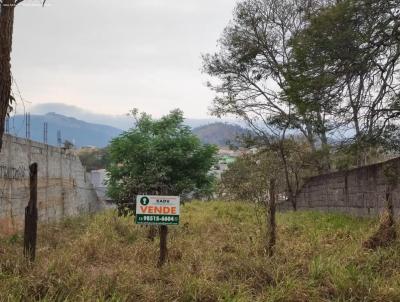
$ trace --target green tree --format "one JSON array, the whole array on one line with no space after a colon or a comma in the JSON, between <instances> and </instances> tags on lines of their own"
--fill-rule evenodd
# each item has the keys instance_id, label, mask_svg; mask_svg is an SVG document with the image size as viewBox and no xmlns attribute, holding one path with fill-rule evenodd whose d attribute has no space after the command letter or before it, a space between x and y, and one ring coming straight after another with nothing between
<instances>
[{"instance_id":1,"label":"green tree","mask_svg":"<svg viewBox=\"0 0 400 302\"><path fill-rule=\"evenodd\" d=\"M293 209L296 210L296 195L301 188L305 179L317 172L312 158L314 154L307 143L296 137L291 137L282 142L282 144L268 146L268 148L260 148L260 151L255 154L248 154L240 157L233 163L229 165L229 169L222 174L221 180L218 184L218 192L221 197L228 200L240 200L261 203L265 198L271 178L275 180L275 188L277 193L292 205ZM283 157L281 151L285 153Z\"/></svg>"},{"instance_id":2,"label":"green tree","mask_svg":"<svg viewBox=\"0 0 400 302\"><path fill-rule=\"evenodd\" d=\"M344 0L328 8L311 18L309 26L296 34L292 40L293 55L288 65L289 75L286 79L288 85L286 89L292 100L300 99L306 105L306 109L311 111L321 107L325 108L327 115L338 125L337 129L344 134L347 150L355 153L356 165L364 165L370 149L382 146L393 149L400 149L400 141L398 136L400 112L399 98L400 92L400 81L398 75L400 64L400 14L397 0L380 1L376 0Z\"/></svg>"},{"instance_id":3,"label":"green tree","mask_svg":"<svg viewBox=\"0 0 400 302\"><path fill-rule=\"evenodd\" d=\"M218 192L220 196L228 200L239 200L253 202L265 206L267 226L267 238L266 251L269 256L273 255L276 238L276 221L275 216L276 208L276 204L278 196L291 203L296 211L296 195L301 186L304 178L313 172L313 165L310 159L311 152L309 146L298 140L292 138L280 142L276 145L270 145L261 149L256 154L248 154L238 158L235 162L229 165L229 169L224 172L218 185ZM284 157L280 152L285 152Z\"/></svg>"},{"instance_id":4,"label":"green tree","mask_svg":"<svg viewBox=\"0 0 400 302\"><path fill-rule=\"evenodd\" d=\"M83 166L85 167L88 172L93 170L104 169L106 168L109 160L108 158L109 156L108 148L101 148L87 149L85 148L78 151L78 155L81 161Z\"/></svg>"},{"instance_id":5,"label":"green tree","mask_svg":"<svg viewBox=\"0 0 400 302\"><path fill-rule=\"evenodd\" d=\"M218 184L218 192L221 198L231 201L245 201L263 204L268 193L268 187L271 179L277 179L280 187L284 182L284 176L281 169L278 166L279 159L274 152L269 151L265 151L254 154L248 154L237 158L235 162L229 164L229 169L223 172L220 182Z\"/></svg>"},{"instance_id":6,"label":"green tree","mask_svg":"<svg viewBox=\"0 0 400 302\"><path fill-rule=\"evenodd\" d=\"M285 185L283 171L279 165L279 157L276 152L269 150L263 150L256 154L249 154L237 159L234 163L230 165L229 169L222 174L221 182L219 184L219 193L224 197L231 200L240 200L254 202L264 207L266 223L266 241L265 250L269 256L273 256L276 239L276 198L279 193L279 188Z\"/></svg>"},{"instance_id":7,"label":"green tree","mask_svg":"<svg viewBox=\"0 0 400 302\"><path fill-rule=\"evenodd\" d=\"M217 150L214 145L203 145L197 137L193 134L188 126L183 125L183 113L179 110L175 110L158 120L154 120L147 114L138 115L136 111L132 112L136 120L136 127L125 132L113 140L109 146L110 162L107 169L109 174L108 189L108 194L119 205L121 210L127 210L126 204L131 203L137 194L163 194L180 195L193 192L197 193L206 192L213 184L214 178L209 172L214 163Z\"/></svg>"},{"instance_id":8,"label":"green tree","mask_svg":"<svg viewBox=\"0 0 400 302\"><path fill-rule=\"evenodd\" d=\"M323 108L319 107L314 110L303 110L300 102L288 97L286 90L286 85L288 73L287 68L293 54L291 39L299 32L308 26L310 15L314 14L333 1L315 0L246 0L238 3L234 12L233 20L225 29L219 42L220 50L214 54L208 54L203 57L203 71L218 81L209 81L209 87L216 92L212 112L217 116L233 114L245 120L257 136L263 139L264 145L273 144L277 140L284 140L287 132L291 129L303 134L313 150L317 150L321 145L327 150L327 133L330 129L327 125ZM323 170L329 170L328 160L314 162Z\"/></svg>"}]
</instances>

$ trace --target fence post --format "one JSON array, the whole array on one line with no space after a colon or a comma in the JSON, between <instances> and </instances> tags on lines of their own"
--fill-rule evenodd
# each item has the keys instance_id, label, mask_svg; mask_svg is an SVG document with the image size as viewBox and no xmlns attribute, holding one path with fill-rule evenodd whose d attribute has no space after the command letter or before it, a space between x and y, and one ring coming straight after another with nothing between
<instances>
[{"instance_id":1,"label":"fence post","mask_svg":"<svg viewBox=\"0 0 400 302\"><path fill-rule=\"evenodd\" d=\"M269 201L267 209L268 217L267 225L268 229L268 233L267 252L269 256L273 256L276 240L276 217L275 219L276 211L276 182L275 178L270 180L269 195Z\"/></svg>"},{"instance_id":2,"label":"fence post","mask_svg":"<svg viewBox=\"0 0 400 302\"><path fill-rule=\"evenodd\" d=\"M37 203L37 179L38 167L37 163L34 163L29 166L30 174L30 199L28 205L25 209L25 215L24 238L24 256L32 262L35 260L36 249L37 231L38 214Z\"/></svg>"}]
</instances>

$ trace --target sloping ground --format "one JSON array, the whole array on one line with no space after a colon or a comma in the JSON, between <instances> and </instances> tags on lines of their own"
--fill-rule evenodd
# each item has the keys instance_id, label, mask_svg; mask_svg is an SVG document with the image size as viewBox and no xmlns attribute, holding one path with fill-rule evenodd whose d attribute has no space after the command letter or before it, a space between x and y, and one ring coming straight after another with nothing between
<instances>
[{"instance_id":1,"label":"sloping ground","mask_svg":"<svg viewBox=\"0 0 400 302\"><path fill-rule=\"evenodd\" d=\"M22 239L18 236L0 240L0 301L36 300L43 299L47 301L214 301L400 301L400 245L397 241L392 247L369 252L362 248L362 243L376 228L377 220L346 217L342 215L306 212L280 214L278 218L279 232L277 254L271 259L266 258L263 251L264 231L264 217L259 211L257 216L254 205L217 202L204 203L196 202L182 206L182 224L178 227L171 227L169 236L170 262L161 269L156 268L158 253L158 240L151 242L146 239L146 228L134 225L132 218L118 218L113 212L67 220L60 224L40 227L38 258L36 264L29 268L22 258Z\"/></svg>"}]
</instances>

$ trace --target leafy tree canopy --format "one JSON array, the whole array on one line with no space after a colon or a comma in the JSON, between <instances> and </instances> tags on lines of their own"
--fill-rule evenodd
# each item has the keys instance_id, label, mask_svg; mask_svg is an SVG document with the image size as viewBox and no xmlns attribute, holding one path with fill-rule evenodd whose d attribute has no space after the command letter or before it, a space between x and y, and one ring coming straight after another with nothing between
<instances>
[{"instance_id":1,"label":"leafy tree canopy","mask_svg":"<svg viewBox=\"0 0 400 302\"><path fill-rule=\"evenodd\" d=\"M328 143L327 135L330 129L323 106L315 106L314 110L305 110L300 98L295 100L287 95L287 83L292 76L287 69L293 55L292 39L309 25L310 16L317 13L334 1L327 0L245 0L239 2L234 10L233 19L225 29L219 41L219 49L216 53L203 55L203 71L209 75L211 79L208 85L216 94L211 112L218 116L225 115L234 115L246 121L256 135L264 140L264 145L273 144L275 139L284 139L288 129L302 133L314 150L320 147L325 150ZM322 171L328 169L328 157L320 166Z\"/></svg>"},{"instance_id":2,"label":"leafy tree canopy","mask_svg":"<svg viewBox=\"0 0 400 302\"><path fill-rule=\"evenodd\" d=\"M362 157L365 150L372 146L383 146L387 149L400 149L400 143L398 136L400 81L397 75L400 69L400 14L398 1L360 0L344 0L323 10L311 18L309 26L296 34L292 39L290 44L293 49L293 55L288 65L288 71L286 93L293 102L302 103L304 109L312 111L322 106L332 122L342 130L352 129L351 133L347 130L346 137L351 138L350 142L354 143L359 165L364 163Z\"/></svg>"},{"instance_id":3,"label":"leafy tree canopy","mask_svg":"<svg viewBox=\"0 0 400 302\"><path fill-rule=\"evenodd\" d=\"M220 48L218 52L203 56L203 71L212 77L208 87L216 92L212 110L215 115L233 114L245 120L256 134L264 139L266 145L271 143L271 137L283 139L287 130L304 135L313 150L322 154L320 163L316 163L322 173L331 169L332 141L351 147L357 165L366 164L365 150L382 147L393 150L400 150L399 130L400 110L400 81L398 76L400 68L400 13L398 0L256 0L243 0L238 3L231 21L224 31L219 42Z\"/></svg>"},{"instance_id":4,"label":"leafy tree canopy","mask_svg":"<svg viewBox=\"0 0 400 302\"><path fill-rule=\"evenodd\" d=\"M101 169L105 169L108 163L108 149L106 148L98 148L100 149L94 148L96 149L83 149L79 150L78 155L83 165L86 169L88 171L96 170Z\"/></svg>"},{"instance_id":5,"label":"leafy tree canopy","mask_svg":"<svg viewBox=\"0 0 400 302\"><path fill-rule=\"evenodd\" d=\"M136 120L136 127L125 132L111 142L109 149L110 155L110 162L108 168L109 177L108 190L108 195L121 205L132 202L137 194L164 194L179 195L191 192L205 192L213 185L213 177L208 173L215 161L216 147L211 145L203 145L197 137L193 134L188 126L183 125L183 113L179 110L175 110L158 120L154 120L151 116L144 114L138 115L136 111L132 112Z\"/></svg>"},{"instance_id":6,"label":"leafy tree canopy","mask_svg":"<svg viewBox=\"0 0 400 302\"><path fill-rule=\"evenodd\" d=\"M310 150L309 146L305 141L295 137L292 137L281 142L282 146L270 146L267 148L260 148L255 154L251 153L238 157L236 161L229 165L229 169L224 172L218 185L218 194L223 198L229 200L241 200L257 202L263 202L268 194L268 186L273 178L276 182L276 192L292 203L293 208L296 208L295 200L292 199L298 192L302 186L305 179L316 172L312 157L315 157L315 153ZM280 153L285 152L284 156Z\"/></svg>"}]
</instances>

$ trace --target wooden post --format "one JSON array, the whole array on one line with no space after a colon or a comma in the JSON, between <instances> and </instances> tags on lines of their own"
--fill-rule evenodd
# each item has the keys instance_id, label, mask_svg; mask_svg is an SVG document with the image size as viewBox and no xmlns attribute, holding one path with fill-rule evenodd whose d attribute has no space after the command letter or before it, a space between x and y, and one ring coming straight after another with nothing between
<instances>
[{"instance_id":1,"label":"wooden post","mask_svg":"<svg viewBox=\"0 0 400 302\"><path fill-rule=\"evenodd\" d=\"M275 179L271 179L270 182L269 195L269 201L267 209L268 215L267 220L268 218L267 224L268 228L267 235L268 233L267 252L270 257L271 256L273 255L276 241L276 208L276 200L275 183L276 185Z\"/></svg>"},{"instance_id":2,"label":"wooden post","mask_svg":"<svg viewBox=\"0 0 400 302\"><path fill-rule=\"evenodd\" d=\"M163 266L167 258L168 251L167 248L167 240L168 230L168 226L164 225L161 225L160 228L160 255L159 259L158 266L161 267Z\"/></svg>"},{"instance_id":3,"label":"wooden post","mask_svg":"<svg viewBox=\"0 0 400 302\"><path fill-rule=\"evenodd\" d=\"M389 185L386 191L386 206L388 218L388 222L390 227L392 227L395 225L394 214L393 195L394 187L393 185Z\"/></svg>"},{"instance_id":4,"label":"wooden post","mask_svg":"<svg viewBox=\"0 0 400 302\"><path fill-rule=\"evenodd\" d=\"M24 240L24 254L32 263L35 259L36 250L37 230L38 215L37 202L37 179L38 167L37 163L32 163L29 168L30 172L30 199L28 205L25 209L25 217Z\"/></svg>"}]
</instances>

